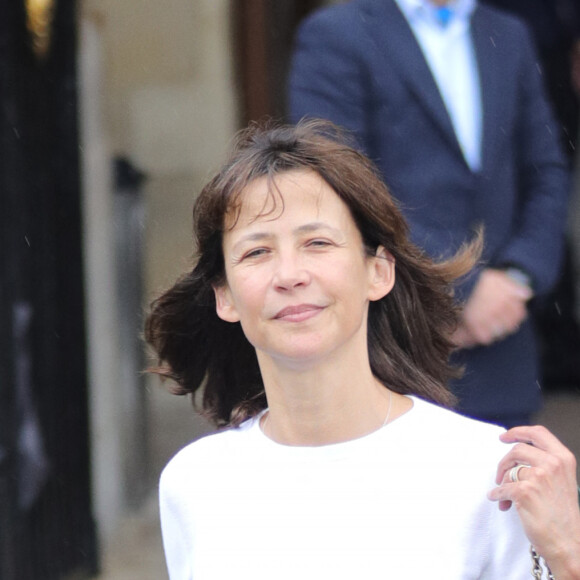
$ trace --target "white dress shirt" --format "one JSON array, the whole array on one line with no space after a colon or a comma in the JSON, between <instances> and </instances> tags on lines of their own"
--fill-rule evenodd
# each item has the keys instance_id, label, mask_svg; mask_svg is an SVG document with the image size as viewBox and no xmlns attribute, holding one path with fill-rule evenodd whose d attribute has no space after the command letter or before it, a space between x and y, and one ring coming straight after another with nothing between
<instances>
[{"instance_id":1,"label":"white dress shirt","mask_svg":"<svg viewBox=\"0 0 580 580\"><path fill-rule=\"evenodd\" d=\"M428 0L395 0L409 24L431 70L454 127L456 136L468 165L474 172L481 168L482 102L478 70L473 43L470 33L470 19L475 7L475 0L457 0L449 2L448 6L452 12L447 24L442 24L437 16L437 7Z\"/></svg>"}]
</instances>

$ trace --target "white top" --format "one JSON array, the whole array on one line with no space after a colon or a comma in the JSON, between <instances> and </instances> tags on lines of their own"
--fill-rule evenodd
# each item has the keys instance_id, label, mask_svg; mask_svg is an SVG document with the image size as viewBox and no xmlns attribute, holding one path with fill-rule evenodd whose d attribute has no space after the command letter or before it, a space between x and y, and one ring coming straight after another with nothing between
<instances>
[{"instance_id":1,"label":"white top","mask_svg":"<svg viewBox=\"0 0 580 580\"><path fill-rule=\"evenodd\" d=\"M497 464L510 448L498 440L501 428L468 419L411 396L414 408L388 425L364 437L343 443L314 447L294 447L277 444L263 434L256 419L244 423L240 428L223 431L194 442L179 452L164 469L160 483L160 506L164 547L171 580L293 580L442 579L528 580L531 568L529 544L522 531L515 509L503 513L485 495L493 486Z\"/></svg>"},{"instance_id":2,"label":"white top","mask_svg":"<svg viewBox=\"0 0 580 580\"><path fill-rule=\"evenodd\" d=\"M467 163L474 172L481 168L482 113L481 95L478 68L470 32L470 19L475 6L475 0L456 0L448 3L453 15L445 27L439 23L436 16L436 7L427 0L395 0L409 24L430 68L451 119L459 143Z\"/></svg>"}]
</instances>

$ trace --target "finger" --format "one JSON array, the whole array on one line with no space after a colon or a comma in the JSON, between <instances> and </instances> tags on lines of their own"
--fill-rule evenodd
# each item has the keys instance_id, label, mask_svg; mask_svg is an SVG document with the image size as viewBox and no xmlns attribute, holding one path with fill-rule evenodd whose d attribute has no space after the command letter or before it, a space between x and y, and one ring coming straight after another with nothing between
<instances>
[{"instance_id":1,"label":"finger","mask_svg":"<svg viewBox=\"0 0 580 580\"><path fill-rule=\"evenodd\" d=\"M526 307L521 303L512 311L509 323L509 328L511 332L515 332L527 318L528 314Z\"/></svg>"},{"instance_id":2,"label":"finger","mask_svg":"<svg viewBox=\"0 0 580 580\"><path fill-rule=\"evenodd\" d=\"M518 483L528 480L532 477L531 471L532 467L530 464L522 463L517 463L511 467L503 472L503 475L497 477L501 477L501 478L497 485L502 485Z\"/></svg>"},{"instance_id":3,"label":"finger","mask_svg":"<svg viewBox=\"0 0 580 580\"><path fill-rule=\"evenodd\" d=\"M555 454L568 450L549 430L542 426L537 425L535 426L520 426L512 428L500 435L500 439L505 443L518 443L516 442L526 443L544 451Z\"/></svg>"},{"instance_id":4,"label":"finger","mask_svg":"<svg viewBox=\"0 0 580 580\"><path fill-rule=\"evenodd\" d=\"M492 312L486 312L484 316L471 316L466 318L466 325L472 333L477 337L478 341L484 344L489 344L516 332L527 316L527 310L520 300L514 300L498 304Z\"/></svg>"},{"instance_id":5,"label":"finger","mask_svg":"<svg viewBox=\"0 0 580 580\"><path fill-rule=\"evenodd\" d=\"M498 505L499 505L500 512L501 511L508 511L511 507L513 504L514 503L510 500L501 500Z\"/></svg>"},{"instance_id":6,"label":"finger","mask_svg":"<svg viewBox=\"0 0 580 580\"><path fill-rule=\"evenodd\" d=\"M530 478L532 466L526 463L517 463L509 469L505 471L502 481L502 484L511 483L518 483Z\"/></svg>"},{"instance_id":7,"label":"finger","mask_svg":"<svg viewBox=\"0 0 580 580\"><path fill-rule=\"evenodd\" d=\"M493 488L487 494L487 496L490 501L498 502L498 506L501 511L507 511L512 507L513 503L513 488L514 484L507 484Z\"/></svg>"},{"instance_id":8,"label":"finger","mask_svg":"<svg viewBox=\"0 0 580 580\"><path fill-rule=\"evenodd\" d=\"M496 487L488 493L488 498L492 501L497 501L500 511L508 511L514 503L513 494L515 490L514 486L518 484L510 481L508 476L508 481L502 482L501 486ZM518 478L520 482L523 481L523 476ZM519 474L523 474L525 470L521 469Z\"/></svg>"},{"instance_id":9,"label":"finger","mask_svg":"<svg viewBox=\"0 0 580 580\"><path fill-rule=\"evenodd\" d=\"M524 304L521 301L517 300L507 303L501 313L498 313L498 321L495 323L500 325L503 329L505 334L510 334L516 331L522 323L527 318L527 310Z\"/></svg>"},{"instance_id":10,"label":"finger","mask_svg":"<svg viewBox=\"0 0 580 580\"><path fill-rule=\"evenodd\" d=\"M513 504L513 500L509 499L506 499L507 496L500 487L498 487L493 489L488 492L487 496L490 501L498 502L498 508L502 511L507 511L511 508Z\"/></svg>"},{"instance_id":11,"label":"finger","mask_svg":"<svg viewBox=\"0 0 580 580\"><path fill-rule=\"evenodd\" d=\"M521 489L521 483L534 478L533 469L530 465L520 464L520 468L514 473L515 481L512 478L512 474L511 467L505 474L498 486L488 492L488 498L493 501L499 501L500 510L505 511L511 507L512 502L516 501Z\"/></svg>"},{"instance_id":12,"label":"finger","mask_svg":"<svg viewBox=\"0 0 580 580\"><path fill-rule=\"evenodd\" d=\"M523 443L519 443L514 446L501 460L498 465L496 476L496 482L498 485L504 480L507 473L511 469L519 464L533 465L543 465L551 463L553 459L549 454L542 450Z\"/></svg>"}]
</instances>

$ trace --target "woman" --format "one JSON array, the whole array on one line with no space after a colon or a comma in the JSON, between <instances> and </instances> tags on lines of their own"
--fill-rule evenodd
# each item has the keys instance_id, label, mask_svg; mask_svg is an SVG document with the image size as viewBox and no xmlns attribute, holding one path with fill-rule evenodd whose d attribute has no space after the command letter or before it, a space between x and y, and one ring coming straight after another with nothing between
<instances>
[{"instance_id":1,"label":"woman","mask_svg":"<svg viewBox=\"0 0 580 580\"><path fill-rule=\"evenodd\" d=\"M145 334L160 359L159 373L176 381L178 394L196 394L203 384L201 411L224 429L185 448L165 468L160 482L161 514L165 550L171 579L278 578L529 578L529 544L515 510L499 511L485 496L494 483L496 466L504 454L499 428L461 417L444 408L454 404L445 382L456 373L447 363L459 314L451 294L451 282L468 272L480 252L478 240L451 261L435 264L410 243L403 218L371 163L351 147L332 125L313 122L264 130L254 127L241 134L227 163L202 191L193 210L199 257L195 267L154 303Z\"/></svg>"}]
</instances>

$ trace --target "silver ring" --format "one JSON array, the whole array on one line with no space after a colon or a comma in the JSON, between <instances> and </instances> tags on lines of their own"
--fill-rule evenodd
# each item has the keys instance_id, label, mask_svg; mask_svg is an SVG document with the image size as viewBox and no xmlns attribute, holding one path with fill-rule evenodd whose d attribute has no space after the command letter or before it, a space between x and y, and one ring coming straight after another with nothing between
<instances>
[{"instance_id":1,"label":"silver ring","mask_svg":"<svg viewBox=\"0 0 580 580\"><path fill-rule=\"evenodd\" d=\"M515 483L520 481L519 478L519 471L523 468L529 468L532 466L525 464L518 464L516 465L510 469L509 474L510 481Z\"/></svg>"}]
</instances>

